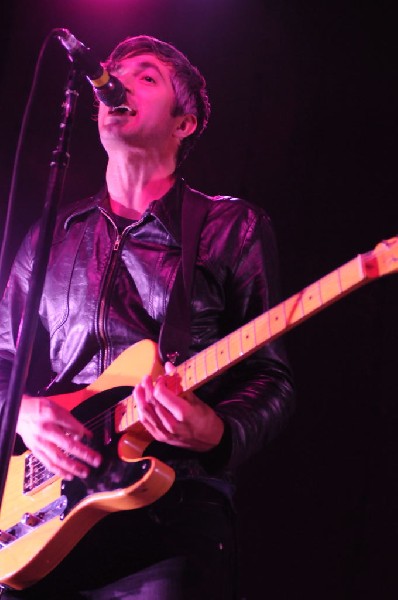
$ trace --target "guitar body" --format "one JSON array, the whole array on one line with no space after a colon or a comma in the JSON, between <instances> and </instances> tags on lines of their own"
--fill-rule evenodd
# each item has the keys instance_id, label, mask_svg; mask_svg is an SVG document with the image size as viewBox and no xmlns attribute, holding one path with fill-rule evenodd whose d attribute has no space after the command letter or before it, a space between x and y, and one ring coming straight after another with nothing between
<instances>
[{"instance_id":1,"label":"guitar body","mask_svg":"<svg viewBox=\"0 0 398 600\"><path fill-rule=\"evenodd\" d=\"M107 514L112 512L143 507L155 501L168 491L174 480L174 471L156 458L142 457L142 452L152 439L140 424L136 423L122 432L118 426L122 421L125 397L131 399L131 390L145 374L151 374L155 378L163 371L157 356L157 347L155 343L145 340L127 349L93 384L75 393L57 396L53 399L67 408L93 431L93 438L89 443L101 452L103 460L99 469L93 469L87 479L67 481L53 475L28 451L11 459L8 473L0 516L0 583L16 589L23 589L37 582L58 565L90 528Z\"/></svg>"}]
</instances>

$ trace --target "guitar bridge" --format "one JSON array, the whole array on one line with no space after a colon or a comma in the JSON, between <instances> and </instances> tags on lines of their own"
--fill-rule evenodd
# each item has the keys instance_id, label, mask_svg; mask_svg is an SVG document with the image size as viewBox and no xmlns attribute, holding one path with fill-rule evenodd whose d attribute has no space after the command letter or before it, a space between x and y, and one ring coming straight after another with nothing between
<instances>
[{"instance_id":1,"label":"guitar bridge","mask_svg":"<svg viewBox=\"0 0 398 600\"><path fill-rule=\"evenodd\" d=\"M40 526L49 521L58 517L62 518L68 503L66 496L60 496L59 498L45 507L35 513L25 513L19 522L6 530L0 530L0 549L18 540Z\"/></svg>"}]
</instances>

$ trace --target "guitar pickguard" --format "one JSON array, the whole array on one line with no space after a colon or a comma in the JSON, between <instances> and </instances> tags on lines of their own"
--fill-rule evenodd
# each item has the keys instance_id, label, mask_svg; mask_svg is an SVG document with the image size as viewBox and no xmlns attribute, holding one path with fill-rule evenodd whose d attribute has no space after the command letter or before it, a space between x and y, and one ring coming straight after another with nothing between
<instances>
[{"instance_id":1,"label":"guitar pickguard","mask_svg":"<svg viewBox=\"0 0 398 600\"><path fill-rule=\"evenodd\" d=\"M131 394L133 387L122 386L96 394L77 407L72 412L80 422L88 424L88 428L92 430L93 438L83 440L89 446L96 449L102 456L102 464L97 468L91 468L88 478L82 479L75 477L72 481L64 480L61 487L62 494L68 499L64 517L83 499L97 493L110 492L136 484L145 474L150 466L150 459L139 459L135 462L126 462L120 459L118 452L119 435L114 431L114 413L113 409L117 403Z\"/></svg>"}]
</instances>

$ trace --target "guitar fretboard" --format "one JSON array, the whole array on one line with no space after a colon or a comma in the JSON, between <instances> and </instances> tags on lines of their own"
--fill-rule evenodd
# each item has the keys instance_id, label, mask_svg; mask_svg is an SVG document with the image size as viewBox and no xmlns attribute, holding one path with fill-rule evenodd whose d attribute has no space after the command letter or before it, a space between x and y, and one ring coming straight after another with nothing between
<instances>
[{"instance_id":1,"label":"guitar fretboard","mask_svg":"<svg viewBox=\"0 0 398 600\"><path fill-rule=\"evenodd\" d=\"M361 285L370 278L374 277L371 261L366 261L366 255L359 255L350 261L271 309L197 354L177 367L177 371L181 378L183 391L193 390L236 363L245 358L258 349L291 329L315 313Z\"/></svg>"}]
</instances>

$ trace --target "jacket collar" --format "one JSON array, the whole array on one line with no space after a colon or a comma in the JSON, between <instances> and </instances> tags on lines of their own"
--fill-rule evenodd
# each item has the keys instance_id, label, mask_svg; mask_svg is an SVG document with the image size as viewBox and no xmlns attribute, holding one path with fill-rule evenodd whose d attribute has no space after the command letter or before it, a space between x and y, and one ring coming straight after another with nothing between
<instances>
[{"instance_id":1,"label":"jacket collar","mask_svg":"<svg viewBox=\"0 0 398 600\"><path fill-rule=\"evenodd\" d=\"M177 178L176 181L170 190L161 198L152 202L148 208L148 212L154 216L163 226L180 247L182 242L181 225L181 211L183 195L187 186L186 185L182 178Z\"/></svg>"},{"instance_id":2,"label":"jacket collar","mask_svg":"<svg viewBox=\"0 0 398 600\"><path fill-rule=\"evenodd\" d=\"M186 183L182 178L178 177L170 190L161 198L151 202L144 214L151 215L158 220L179 246L181 246L181 208L183 195L187 187ZM69 213L66 217L64 225L65 229L67 229L71 221L75 218L100 208L110 212L107 188L105 184L98 193L80 202L76 205L71 206Z\"/></svg>"}]
</instances>

